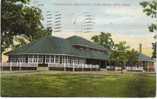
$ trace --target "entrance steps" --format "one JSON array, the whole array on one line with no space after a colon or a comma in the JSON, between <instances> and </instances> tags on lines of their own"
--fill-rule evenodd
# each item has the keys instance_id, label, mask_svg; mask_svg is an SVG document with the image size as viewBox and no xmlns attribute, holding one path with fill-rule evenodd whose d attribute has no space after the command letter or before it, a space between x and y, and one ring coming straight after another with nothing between
<instances>
[{"instance_id":1,"label":"entrance steps","mask_svg":"<svg viewBox=\"0 0 157 99\"><path fill-rule=\"evenodd\" d=\"M47 67L37 67L37 70L42 71L46 71L50 69Z\"/></svg>"}]
</instances>

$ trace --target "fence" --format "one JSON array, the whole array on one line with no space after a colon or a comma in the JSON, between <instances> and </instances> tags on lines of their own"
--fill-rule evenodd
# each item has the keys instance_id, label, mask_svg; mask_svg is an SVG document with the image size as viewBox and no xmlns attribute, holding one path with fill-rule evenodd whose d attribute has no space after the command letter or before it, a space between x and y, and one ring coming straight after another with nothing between
<instances>
[{"instance_id":1,"label":"fence","mask_svg":"<svg viewBox=\"0 0 157 99\"><path fill-rule=\"evenodd\" d=\"M58 68L56 69L60 68L66 70L78 71L82 71L81 70L83 71L84 69L86 71L99 70L99 65L83 64L64 64L54 63L50 63L49 62L48 67L52 69L54 69Z\"/></svg>"},{"instance_id":2,"label":"fence","mask_svg":"<svg viewBox=\"0 0 157 99\"><path fill-rule=\"evenodd\" d=\"M125 70L130 71L143 71L145 69L142 67L131 66L127 66L126 65ZM122 70L122 67L112 66L106 66L106 69L109 70L114 70L112 71L116 70L117 71Z\"/></svg>"},{"instance_id":3,"label":"fence","mask_svg":"<svg viewBox=\"0 0 157 99\"><path fill-rule=\"evenodd\" d=\"M143 67L128 67L127 65L126 70L131 71L143 71L144 70Z\"/></svg>"},{"instance_id":4,"label":"fence","mask_svg":"<svg viewBox=\"0 0 157 99\"><path fill-rule=\"evenodd\" d=\"M1 67L37 67L38 65L39 64L31 63L21 63L15 62L11 62L9 63L1 63Z\"/></svg>"},{"instance_id":5,"label":"fence","mask_svg":"<svg viewBox=\"0 0 157 99\"><path fill-rule=\"evenodd\" d=\"M1 70L11 70L9 71L16 70L36 70L38 66L38 64L32 63L23 63L15 62L11 62L9 63L2 63L0 64Z\"/></svg>"},{"instance_id":6,"label":"fence","mask_svg":"<svg viewBox=\"0 0 157 99\"><path fill-rule=\"evenodd\" d=\"M90 70L88 71L93 70L99 70L100 66L99 68L99 65L85 64L65 64L53 63L49 63L48 66L49 69L50 67L50 71L52 69L69 70L73 70L71 71L80 70ZM26 69L31 70L36 70L38 66L38 64L36 63L21 63L15 62L11 62L9 63L2 63L0 64L1 70L28 70ZM128 66L124 68L128 71L142 71L144 70L143 67L131 67ZM115 67L114 71L115 70L118 70L122 68L118 67ZM112 67L108 66L105 68L108 69Z\"/></svg>"},{"instance_id":7,"label":"fence","mask_svg":"<svg viewBox=\"0 0 157 99\"><path fill-rule=\"evenodd\" d=\"M62 70L60 69L67 70L74 70L72 71L79 70L99 70L99 65L84 64L66 64L52 63L48 63L48 66L49 70L57 69ZM11 62L9 63L2 63L0 64L1 70L37 70L38 64L39 63L25 63L15 62Z\"/></svg>"}]
</instances>

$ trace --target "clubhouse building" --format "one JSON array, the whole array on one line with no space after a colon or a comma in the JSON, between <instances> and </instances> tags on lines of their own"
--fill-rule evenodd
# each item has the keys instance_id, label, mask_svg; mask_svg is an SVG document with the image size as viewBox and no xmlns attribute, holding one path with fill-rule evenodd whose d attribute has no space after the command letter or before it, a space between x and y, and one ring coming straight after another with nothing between
<instances>
[{"instance_id":1,"label":"clubhouse building","mask_svg":"<svg viewBox=\"0 0 157 99\"><path fill-rule=\"evenodd\" d=\"M61 38L52 36L48 36L50 37L45 37L37 41L31 43L23 47L17 48L17 49L13 51L8 53L9 58L9 62L16 63L14 62L23 63L38 64L38 66L43 65L47 66L51 64L82 64L93 65L102 66L107 64L107 60L109 59L110 51L102 46L91 42L83 38L77 36L73 36L66 39Z\"/></svg>"},{"instance_id":2,"label":"clubhouse building","mask_svg":"<svg viewBox=\"0 0 157 99\"><path fill-rule=\"evenodd\" d=\"M105 68L108 66L112 65L114 64L109 64L110 62L109 58L111 53L112 52L108 49L102 46L95 43L89 41L81 37L77 36L73 36L66 39L61 38L52 36L47 36L49 37L45 37L38 40L30 43L22 47L16 49L8 53L9 58L8 63L18 63L29 64L33 66L35 63L36 67L42 66L47 67L60 67L71 66L71 64L73 68L82 68L82 66L85 68ZM147 67L150 65L152 65L152 61L151 58L141 53L140 52L139 59L139 64L137 64L137 67Z\"/></svg>"}]
</instances>

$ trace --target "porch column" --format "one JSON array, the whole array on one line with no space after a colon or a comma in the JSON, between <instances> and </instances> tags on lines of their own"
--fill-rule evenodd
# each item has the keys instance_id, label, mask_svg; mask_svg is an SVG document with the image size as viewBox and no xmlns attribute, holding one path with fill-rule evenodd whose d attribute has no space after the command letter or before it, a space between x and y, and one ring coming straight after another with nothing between
<instances>
[{"instance_id":1,"label":"porch column","mask_svg":"<svg viewBox=\"0 0 157 99\"><path fill-rule=\"evenodd\" d=\"M73 57L72 59L72 66L74 72L75 70L75 61Z\"/></svg>"},{"instance_id":2,"label":"porch column","mask_svg":"<svg viewBox=\"0 0 157 99\"><path fill-rule=\"evenodd\" d=\"M64 56L64 62L66 65L66 56Z\"/></svg>"},{"instance_id":3,"label":"porch column","mask_svg":"<svg viewBox=\"0 0 157 99\"><path fill-rule=\"evenodd\" d=\"M28 63L30 63L31 59L29 55L28 58Z\"/></svg>"},{"instance_id":4,"label":"porch column","mask_svg":"<svg viewBox=\"0 0 157 99\"><path fill-rule=\"evenodd\" d=\"M82 70L83 71L84 71L84 67L83 66L84 64L81 64Z\"/></svg>"},{"instance_id":5,"label":"porch column","mask_svg":"<svg viewBox=\"0 0 157 99\"><path fill-rule=\"evenodd\" d=\"M39 62L39 56L37 54L37 65Z\"/></svg>"},{"instance_id":6,"label":"porch column","mask_svg":"<svg viewBox=\"0 0 157 99\"><path fill-rule=\"evenodd\" d=\"M19 70L21 70L21 60L19 63Z\"/></svg>"},{"instance_id":7,"label":"porch column","mask_svg":"<svg viewBox=\"0 0 157 99\"><path fill-rule=\"evenodd\" d=\"M69 64L70 63L69 60L69 56L67 56L67 63Z\"/></svg>"},{"instance_id":8,"label":"porch column","mask_svg":"<svg viewBox=\"0 0 157 99\"><path fill-rule=\"evenodd\" d=\"M12 71L12 62L10 62L10 71Z\"/></svg>"},{"instance_id":9,"label":"porch column","mask_svg":"<svg viewBox=\"0 0 157 99\"><path fill-rule=\"evenodd\" d=\"M47 58L46 54L43 58L45 64L46 62L47 64Z\"/></svg>"},{"instance_id":10,"label":"porch column","mask_svg":"<svg viewBox=\"0 0 157 99\"><path fill-rule=\"evenodd\" d=\"M66 56L64 56L64 62L66 65Z\"/></svg>"},{"instance_id":11,"label":"porch column","mask_svg":"<svg viewBox=\"0 0 157 99\"><path fill-rule=\"evenodd\" d=\"M32 56L31 61L31 63L34 63L34 56Z\"/></svg>"},{"instance_id":12,"label":"porch column","mask_svg":"<svg viewBox=\"0 0 157 99\"><path fill-rule=\"evenodd\" d=\"M63 61L64 71L66 71L66 56L63 56Z\"/></svg>"},{"instance_id":13,"label":"porch column","mask_svg":"<svg viewBox=\"0 0 157 99\"><path fill-rule=\"evenodd\" d=\"M59 62L60 64L60 58L59 54L56 58L58 64Z\"/></svg>"},{"instance_id":14,"label":"porch column","mask_svg":"<svg viewBox=\"0 0 157 99\"><path fill-rule=\"evenodd\" d=\"M78 64L80 64L80 58L78 58Z\"/></svg>"},{"instance_id":15,"label":"porch column","mask_svg":"<svg viewBox=\"0 0 157 99\"><path fill-rule=\"evenodd\" d=\"M54 54L54 58L53 63L56 63L56 56Z\"/></svg>"},{"instance_id":16,"label":"porch column","mask_svg":"<svg viewBox=\"0 0 157 99\"><path fill-rule=\"evenodd\" d=\"M48 64L51 63L51 56L49 56L48 63Z\"/></svg>"},{"instance_id":17,"label":"porch column","mask_svg":"<svg viewBox=\"0 0 157 99\"><path fill-rule=\"evenodd\" d=\"M64 64L64 56L62 56L62 64Z\"/></svg>"}]
</instances>

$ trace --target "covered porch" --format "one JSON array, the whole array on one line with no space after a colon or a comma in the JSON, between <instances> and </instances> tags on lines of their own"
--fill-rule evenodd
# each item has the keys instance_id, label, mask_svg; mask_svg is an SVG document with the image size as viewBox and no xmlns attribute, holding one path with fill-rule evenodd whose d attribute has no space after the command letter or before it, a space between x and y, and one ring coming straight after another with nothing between
<instances>
[{"instance_id":1,"label":"covered porch","mask_svg":"<svg viewBox=\"0 0 157 99\"><path fill-rule=\"evenodd\" d=\"M61 64L84 64L86 63L86 59L78 57L73 56L61 55L13 55L15 56L10 56L9 58L9 62L16 62L25 63L29 63L44 64L58 63Z\"/></svg>"},{"instance_id":2,"label":"covered porch","mask_svg":"<svg viewBox=\"0 0 157 99\"><path fill-rule=\"evenodd\" d=\"M59 70L70 71L68 70L73 71L88 71L99 70L100 67L99 64L95 64L87 62L88 61L84 58L72 56L62 55L13 55L15 56L10 56L9 58L9 62L6 64L2 64L2 68L8 68L9 70L13 70L12 68L16 67L18 71L19 70L23 70L20 68L26 67L30 68L31 67L36 68L36 70L40 67L45 67L49 70Z\"/></svg>"}]
</instances>

